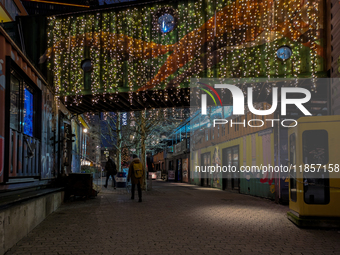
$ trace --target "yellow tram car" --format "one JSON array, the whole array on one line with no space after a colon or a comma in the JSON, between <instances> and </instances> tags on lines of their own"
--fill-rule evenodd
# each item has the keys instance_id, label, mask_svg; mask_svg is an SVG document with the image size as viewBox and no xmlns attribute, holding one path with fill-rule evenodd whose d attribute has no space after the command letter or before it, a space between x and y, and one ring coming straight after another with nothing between
<instances>
[{"instance_id":1,"label":"yellow tram car","mask_svg":"<svg viewBox=\"0 0 340 255\"><path fill-rule=\"evenodd\" d=\"M300 226L326 226L330 225L339 227L340 211L340 173L339 169L340 159L340 116L336 115L332 116L324 116L302 117L297 120L298 124L294 127L290 127L288 131L289 161L289 169L290 173L289 184L289 207L288 218L296 224ZM327 224L326 220L331 220Z\"/></svg>"}]
</instances>

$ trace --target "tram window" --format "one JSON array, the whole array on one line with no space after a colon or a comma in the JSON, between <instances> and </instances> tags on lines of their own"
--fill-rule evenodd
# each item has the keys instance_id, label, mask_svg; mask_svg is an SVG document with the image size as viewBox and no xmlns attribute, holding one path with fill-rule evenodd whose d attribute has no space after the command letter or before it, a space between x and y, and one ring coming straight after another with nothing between
<instances>
[{"instance_id":1,"label":"tram window","mask_svg":"<svg viewBox=\"0 0 340 255\"><path fill-rule=\"evenodd\" d=\"M296 175L295 171L292 170L290 174L290 199L293 201L297 201L297 190ZM296 140L295 133L294 133L289 136L290 147L290 163L291 165L295 165L296 163Z\"/></svg>"},{"instance_id":2,"label":"tram window","mask_svg":"<svg viewBox=\"0 0 340 255\"><path fill-rule=\"evenodd\" d=\"M329 175L329 173L327 172L304 172L303 178L304 184L304 200L306 204L328 204L330 201Z\"/></svg>"},{"instance_id":3,"label":"tram window","mask_svg":"<svg viewBox=\"0 0 340 255\"><path fill-rule=\"evenodd\" d=\"M290 197L291 201L292 201L296 202L297 200L297 191L296 178L296 174L293 170L290 175Z\"/></svg>"},{"instance_id":4,"label":"tram window","mask_svg":"<svg viewBox=\"0 0 340 255\"><path fill-rule=\"evenodd\" d=\"M306 164L327 164L328 162L328 132L325 130L307 130L309 131L304 131L302 136L303 148L303 162Z\"/></svg>"},{"instance_id":5,"label":"tram window","mask_svg":"<svg viewBox=\"0 0 340 255\"><path fill-rule=\"evenodd\" d=\"M296 163L296 142L295 133L294 133L290 135L290 163L291 165L295 165Z\"/></svg>"}]
</instances>

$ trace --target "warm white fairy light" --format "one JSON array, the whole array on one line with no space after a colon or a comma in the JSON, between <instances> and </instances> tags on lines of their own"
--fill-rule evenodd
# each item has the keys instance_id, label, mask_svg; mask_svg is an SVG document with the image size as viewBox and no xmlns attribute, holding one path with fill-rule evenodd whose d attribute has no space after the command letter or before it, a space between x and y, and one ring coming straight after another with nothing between
<instances>
[{"instance_id":1,"label":"warm white fairy light","mask_svg":"<svg viewBox=\"0 0 340 255\"><path fill-rule=\"evenodd\" d=\"M236 1L224 0L216 0L207 6L202 0L196 1L181 1L174 7L168 3L96 13L90 13L85 15L48 18L49 28L47 35L48 43L54 53L49 56L48 68L53 72L54 85L57 96L76 95L74 101L68 100L68 104L80 104L84 92L84 74L80 68L80 61L87 57L91 59L93 66L91 74L91 92L94 96L93 103L97 103L101 99L100 94L110 94L109 99L118 102L118 91L129 92L129 102L132 104L136 89L143 86L154 78L152 97L156 104L160 99L177 103L183 98L180 88L190 81L190 77L218 77L222 78L235 77L299 77L310 71L310 77L316 78L324 68L319 56L320 47L319 32L322 22L322 9L319 2L308 3L303 9L299 0L279 1L280 0L262 2L241 0ZM174 30L163 35L155 24L154 18L162 8L171 9L178 14L178 24ZM292 57L285 61L280 61L275 53L283 43L292 49ZM309 42L302 45L301 34L306 33L306 29L300 27L302 17L301 10L308 10L304 15L308 18ZM215 20L216 28L203 30L198 29L211 19ZM178 82L173 82L174 89L172 94L164 87L167 83L178 77ZM175 48L165 54L157 44ZM190 70L192 65L194 73L179 80L179 76ZM143 102L148 100L145 93L137 92ZM192 31L197 31L194 38L184 41ZM205 70L200 59L208 56ZM164 65L166 71L157 77L159 69ZM218 58L212 59L213 53Z\"/></svg>"}]
</instances>

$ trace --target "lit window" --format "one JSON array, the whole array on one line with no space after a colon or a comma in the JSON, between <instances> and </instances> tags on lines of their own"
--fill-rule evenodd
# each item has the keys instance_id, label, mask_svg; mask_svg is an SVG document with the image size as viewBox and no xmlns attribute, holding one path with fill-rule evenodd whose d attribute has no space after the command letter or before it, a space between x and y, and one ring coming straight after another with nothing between
<instances>
[{"instance_id":1,"label":"lit window","mask_svg":"<svg viewBox=\"0 0 340 255\"><path fill-rule=\"evenodd\" d=\"M19 73L12 69L10 79L10 94L9 125L11 129L24 134L31 137L38 138L40 137L39 129L37 129L39 121L35 118L40 115L36 112L40 112L39 103L40 97L38 91L30 81L24 79Z\"/></svg>"},{"instance_id":2,"label":"lit window","mask_svg":"<svg viewBox=\"0 0 340 255\"><path fill-rule=\"evenodd\" d=\"M23 130L24 134L31 136L33 136L33 117L34 113L33 108L33 95L29 90L28 88L24 88L24 100L23 123Z\"/></svg>"}]
</instances>

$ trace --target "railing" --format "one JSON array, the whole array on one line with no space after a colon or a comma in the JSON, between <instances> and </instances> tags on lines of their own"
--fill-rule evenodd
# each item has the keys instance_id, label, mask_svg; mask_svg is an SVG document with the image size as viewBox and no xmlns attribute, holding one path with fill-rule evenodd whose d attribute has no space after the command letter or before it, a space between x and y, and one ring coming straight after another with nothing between
<instances>
[{"instance_id":1,"label":"railing","mask_svg":"<svg viewBox=\"0 0 340 255\"><path fill-rule=\"evenodd\" d=\"M12 141L10 148L9 156L10 160L9 165L9 177L40 177L41 154L40 148L40 142L39 140L25 135L21 133L11 129L9 140Z\"/></svg>"}]
</instances>

